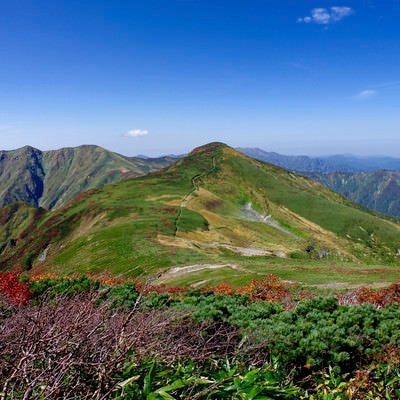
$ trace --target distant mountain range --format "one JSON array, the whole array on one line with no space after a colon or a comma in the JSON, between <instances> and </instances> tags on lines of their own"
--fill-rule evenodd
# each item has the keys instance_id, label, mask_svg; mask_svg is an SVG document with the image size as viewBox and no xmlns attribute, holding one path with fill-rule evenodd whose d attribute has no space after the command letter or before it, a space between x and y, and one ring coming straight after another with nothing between
<instances>
[{"instance_id":1,"label":"distant mountain range","mask_svg":"<svg viewBox=\"0 0 400 400\"><path fill-rule=\"evenodd\" d=\"M212 143L195 149L188 155L162 170L87 191L61 207L50 211L31 207L22 203L16 203L0 209L0 270L18 266L32 273L109 273L120 276L158 276L167 270L180 272L179 266L188 266L195 271L199 265L212 268L216 264L230 267L229 280L237 273L248 274L246 266L260 262L260 273L266 256L270 257L357 262L363 264L400 265L399 250L400 225L389 218L379 216L308 178L288 170L250 158L221 143ZM58 180L58 186L67 185L72 165L76 165L78 177L86 170L85 178L96 171L88 157L83 158L76 155L69 164L64 161L63 152L52 156L52 165L68 165ZM49 173L49 164L43 162L44 155L30 147L12 155L16 164L23 161L23 155L32 154L39 159L26 167L26 176L42 174L40 182L44 182ZM78 153L84 150L110 158L109 163L117 171L124 160L95 147L88 149L75 149ZM191 283L198 282L204 285L204 276L194 279L192 274Z\"/></svg>"},{"instance_id":2,"label":"distant mountain range","mask_svg":"<svg viewBox=\"0 0 400 400\"><path fill-rule=\"evenodd\" d=\"M157 158L150 158L143 155L132 157L124 156L93 145L85 145L73 148L66 148L50 151L42 151L29 146L10 151L0 151L0 207L20 201L36 207L52 209L62 206L84 191L132 177L141 176L161 169L184 157L171 155ZM359 157L343 155L314 158L306 156L288 156L255 148L240 148L239 151L253 158L308 176L329 188L370 209L393 216L400 216L400 159L385 157Z\"/></svg>"},{"instance_id":3,"label":"distant mountain range","mask_svg":"<svg viewBox=\"0 0 400 400\"><path fill-rule=\"evenodd\" d=\"M335 172L326 174L316 173L302 173L321 183L325 186L370 209L386 214L400 217L400 171L393 171L379 170L372 172L363 172L353 173Z\"/></svg>"},{"instance_id":4,"label":"distant mountain range","mask_svg":"<svg viewBox=\"0 0 400 400\"><path fill-rule=\"evenodd\" d=\"M0 206L20 202L24 202L35 207L43 207L47 209L51 209L59 207L86 190L99 187L109 183L113 183L129 177L144 175L152 171L159 170L175 161L173 157L150 158L144 159L136 157L126 157L94 145L84 145L74 148L64 148L52 151L41 151L32 147L28 146L12 151L0 151Z\"/></svg>"},{"instance_id":5,"label":"distant mountain range","mask_svg":"<svg viewBox=\"0 0 400 400\"><path fill-rule=\"evenodd\" d=\"M400 158L377 156L359 157L351 155L336 155L312 158L308 156L291 156L283 155L273 152L267 152L258 148L237 148L237 150L253 158L276 165L289 170L293 170L299 172L315 172L319 173L342 172L370 172L378 170L400 170Z\"/></svg>"},{"instance_id":6,"label":"distant mountain range","mask_svg":"<svg viewBox=\"0 0 400 400\"><path fill-rule=\"evenodd\" d=\"M372 210L394 216L400 216L400 159L388 157L359 157L348 155L341 155L313 158L306 156L288 156L253 148L243 148L239 151L251 157L280 166L286 169L301 173L321 183L327 187Z\"/></svg>"}]
</instances>

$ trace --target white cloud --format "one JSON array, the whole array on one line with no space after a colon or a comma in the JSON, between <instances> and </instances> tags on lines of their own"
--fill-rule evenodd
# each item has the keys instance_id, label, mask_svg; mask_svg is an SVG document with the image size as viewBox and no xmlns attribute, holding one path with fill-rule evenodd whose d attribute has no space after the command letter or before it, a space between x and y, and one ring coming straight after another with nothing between
<instances>
[{"instance_id":1,"label":"white cloud","mask_svg":"<svg viewBox=\"0 0 400 400\"><path fill-rule=\"evenodd\" d=\"M369 90L364 90L360 92L356 95L353 97L357 100L367 100L371 98L376 96L377 94L378 93L374 90L367 89Z\"/></svg>"},{"instance_id":2,"label":"white cloud","mask_svg":"<svg viewBox=\"0 0 400 400\"><path fill-rule=\"evenodd\" d=\"M352 15L354 12L351 7L343 6L335 6L328 8L315 8L311 10L311 16L307 16L298 18L297 21L299 23L308 23L306 24L313 23L323 25L327 25L334 22L337 22L348 16Z\"/></svg>"},{"instance_id":3,"label":"white cloud","mask_svg":"<svg viewBox=\"0 0 400 400\"><path fill-rule=\"evenodd\" d=\"M316 23L319 24L329 24L331 20L331 16L326 8L316 8L311 10L311 20Z\"/></svg>"},{"instance_id":4,"label":"white cloud","mask_svg":"<svg viewBox=\"0 0 400 400\"><path fill-rule=\"evenodd\" d=\"M353 14L353 9L350 7L343 6L341 7L331 7L331 17L333 21L339 21L345 17Z\"/></svg>"},{"instance_id":5,"label":"white cloud","mask_svg":"<svg viewBox=\"0 0 400 400\"><path fill-rule=\"evenodd\" d=\"M132 130L130 130L125 134L122 136L129 137L135 137L144 136L150 133L148 130L136 129Z\"/></svg>"},{"instance_id":6,"label":"white cloud","mask_svg":"<svg viewBox=\"0 0 400 400\"><path fill-rule=\"evenodd\" d=\"M390 88L395 87L400 85L400 81L393 81L389 82L385 82L380 84L374 85L371 87L380 88Z\"/></svg>"}]
</instances>

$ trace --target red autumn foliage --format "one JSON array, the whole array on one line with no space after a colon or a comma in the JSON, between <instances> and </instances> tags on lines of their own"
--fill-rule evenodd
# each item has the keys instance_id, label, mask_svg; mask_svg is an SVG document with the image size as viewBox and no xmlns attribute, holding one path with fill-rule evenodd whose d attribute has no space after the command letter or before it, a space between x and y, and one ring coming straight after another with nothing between
<instances>
[{"instance_id":1,"label":"red autumn foliage","mask_svg":"<svg viewBox=\"0 0 400 400\"><path fill-rule=\"evenodd\" d=\"M227 295L231 295L235 293L235 290L230 283L225 282L221 282L219 285L213 288L212 289L215 295L222 294Z\"/></svg>"},{"instance_id":2,"label":"red autumn foliage","mask_svg":"<svg viewBox=\"0 0 400 400\"><path fill-rule=\"evenodd\" d=\"M385 288L378 290L374 290L370 288L364 287L359 288L355 290L338 296L340 303L345 304L358 304L369 303L374 305L379 308L383 307L389 304L396 303L400 304L400 284L392 284Z\"/></svg>"},{"instance_id":3,"label":"red autumn foliage","mask_svg":"<svg viewBox=\"0 0 400 400\"><path fill-rule=\"evenodd\" d=\"M216 295L220 294L225 295L233 295L238 294L247 296L252 300L261 300L282 303L289 309L295 306L298 300L312 299L313 295L308 291L304 290L282 283L277 275L269 274L261 279L254 279L247 285L235 289L229 282L222 282L216 286L211 286L201 287L200 291L211 291ZM340 304L350 304L354 305L358 304L369 303L379 308L383 307L389 304L396 303L400 304L400 284L393 284L387 287L377 290L365 287L363 287L344 293L336 295ZM168 286L165 284L154 285L148 282L144 283L137 279L116 278L109 274L106 273L102 274L86 274L85 276L90 279L98 280L101 285L117 285L129 281L134 283L136 290L142 294L156 293L159 294L182 294L194 288L183 286ZM6 296L15 304L26 304L30 298L30 294L27 283L19 283L19 272L6 272L0 274L0 295ZM58 275L46 273L44 274L38 271L35 275L31 276L30 280L35 281L47 278L54 279L60 279ZM82 275L76 274L69 277L71 279L77 278Z\"/></svg>"},{"instance_id":4,"label":"red autumn foliage","mask_svg":"<svg viewBox=\"0 0 400 400\"><path fill-rule=\"evenodd\" d=\"M250 284L243 287L239 290L239 293L245 295L249 295L251 299L266 300L266 301L281 302L292 296L291 295L287 286L281 283L278 277L272 274L268 274L267 278L256 280L252 280Z\"/></svg>"},{"instance_id":5,"label":"red autumn foliage","mask_svg":"<svg viewBox=\"0 0 400 400\"><path fill-rule=\"evenodd\" d=\"M175 286L171 287L164 285L166 284L153 285L145 283L145 284L137 282L135 285L136 290L142 294L156 293L159 294L178 294L187 292L189 290L188 287L184 286Z\"/></svg>"},{"instance_id":6,"label":"red autumn foliage","mask_svg":"<svg viewBox=\"0 0 400 400\"><path fill-rule=\"evenodd\" d=\"M13 271L14 272L8 272L0 273L0 295L4 296L13 304L17 305L22 304L26 304L29 300L31 296L27 283L22 283L19 281L20 277L17 272Z\"/></svg>"}]
</instances>

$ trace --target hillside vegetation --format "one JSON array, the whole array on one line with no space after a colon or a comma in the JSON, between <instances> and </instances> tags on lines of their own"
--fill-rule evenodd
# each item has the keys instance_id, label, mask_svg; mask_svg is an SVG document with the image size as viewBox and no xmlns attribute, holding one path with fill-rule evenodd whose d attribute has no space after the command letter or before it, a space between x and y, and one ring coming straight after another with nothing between
<instances>
[{"instance_id":1,"label":"hillside vegetation","mask_svg":"<svg viewBox=\"0 0 400 400\"><path fill-rule=\"evenodd\" d=\"M202 290L148 286L128 281L119 284L114 280L98 281L81 276L70 279L56 279L48 278L19 282L17 273L0 273L0 390L3 399L77 398L82 399L216 399L279 399L394 400L400 397L400 335L399 284L377 292L362 290L337 297L313 297L308 293L283 284L275 277L255 282L236 291L228 284Z\"/></svg>"},{"instance_id":2,"label":"hillside vegetation","mask_svg":"<svg viewBox=\"0 0 400 400\"><path fill-rule=\"evenodd\" d=\"M86 190L122 180L127 177L143 175L161 168L173 162L173 158L167 157L156 159L146 159L125 157L97 146L86 145L74 148L65 148L58 150L43 152L37 149L27 146L17 150L9 151L0 151L0 205L6 205L18 202L24 202L33 206L50 209L59 207Z\"/></svg>"},{"instance_id":3,"label":"hillside vegetation","mask_svg":"<svg viewBox=\"0 0 400 400\"><path fill-rule=\"evenodd\" d=\"M49 271L64 274L78 272L102 273L106 271L115 275L153 277L159 281L170 282L184 279L186 283L201 285L210 280L217 282L228 278L232 283L245 281L272 271L285 279L315 284L334 281L360 282L360 272L353 267L363 270L361 281L388 283L398 278L398 249L399 225L388 219L381 218L356 205L312 180L271 165L254 160L221 143L213 143L196 149L186 157L159 172L109 185L86 192L59 209L49 212L19 204L1 208L2 227L0 232L2 240L0 260L3 269L19 266L33 274ZM299 262L309 268L307 273L299 267ZM387 265L383 269L373 265ZM342 267L334 266L338 261Z\"/></svg>"},{"instance_id":4,"label":"hillside vegetation","mask_svg":"<svg viewBox=\"0 0 400 400\"><path fill-rule=\"evenodd\" d=\"M78 147L43 152L28 146L17 150L0 152L0 206L21 202L48 209L58 208L87 190L132 177L140 176L162 169L182 157L168 156L158 158L136 157L126 157L97 146L85 145ZM400 160L388 157L369 157L359 158L352 156L335 156L316 158L304 156L287 156L258 149L238 149L248 156L306 175L355 202L375 211L394 216L400 216L400 207L398 203L400 172L384 170L382 168L400 168Z\"/></svg>"},{"instance_id":5,"label":"hillside vegetation","mask_svg":"<svg viewBox=\"0 0 400 400\"><path fill-rule=\"evenodd\" d=\"M377 170L373 172L346 173L336 172L327 174L311 173L306 175L321 183L330 189L340 193L352 200L372 210L394 216L400 217L400 171Z\"/></svg>"},{"instance_id":6,"label":"hillside vegetation","mask_svg":"<svg viewBox=\"0 0 400 400\"><path fill-rule=\"evenodd\" d=\"M328 188L343 195L352 201L357 203L374 211L396 217L400 217L400 205L399 201L400 187L400 159L388 157L359 157L342 155L313 158L306 156L287 156L254 148L243 148L239 151L256 159L276 165L292 171L296 171L321 183Z\"/></svg>"}]
</instances>

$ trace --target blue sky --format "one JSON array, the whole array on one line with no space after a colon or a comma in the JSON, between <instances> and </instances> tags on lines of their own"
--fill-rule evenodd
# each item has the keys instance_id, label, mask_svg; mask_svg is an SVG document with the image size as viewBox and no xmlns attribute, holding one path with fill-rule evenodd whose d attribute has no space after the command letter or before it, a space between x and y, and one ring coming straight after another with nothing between
<instances>
[{"instance_id":1,"label":"blue sky","mask_svg":"<svg viewBox=\"0 0 400 400\"><path fill-rule=\"evenodd\" d=\"M29 144L44 150L83 144L96 144L127 155L182 153L211 141L222 141L232 146L255 147L287 154L321 155L342 153L400 155L400 0L287 1L249 0L59 0L2 0L0 6L0 149L13 149Z\"/></svg>"}]
</instances>

